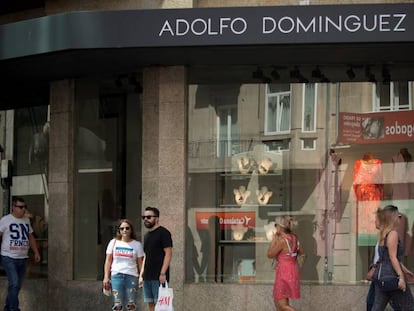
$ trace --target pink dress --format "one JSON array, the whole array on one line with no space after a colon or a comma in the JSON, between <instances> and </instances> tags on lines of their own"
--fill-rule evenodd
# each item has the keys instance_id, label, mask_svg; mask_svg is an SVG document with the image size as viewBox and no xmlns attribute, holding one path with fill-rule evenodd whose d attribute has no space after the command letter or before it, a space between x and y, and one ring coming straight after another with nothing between
<instances>
[{"instance_id":1,"label":"pink dress","mask_svg":"<svg viewBox=\"0 0 414 311\"><path fill-rule=\"evenodd\" d=\"M276 257L277 261L275 281L274 283L273 296L276 299L281 299L285 298L298 299L300 298L300 286L299 267L297 263L296 255L298 248L298 240L296 235L292 234L288 234L283 236L283 238L286 238L289 243L291 249L291 253L279 253Z\"/></svg>"}]
</instances>

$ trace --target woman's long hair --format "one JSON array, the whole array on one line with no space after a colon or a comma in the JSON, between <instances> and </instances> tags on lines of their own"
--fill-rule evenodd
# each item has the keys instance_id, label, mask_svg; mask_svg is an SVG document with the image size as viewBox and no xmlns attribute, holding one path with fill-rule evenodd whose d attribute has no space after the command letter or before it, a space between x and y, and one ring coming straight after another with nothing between
<instances>
[{"instance_id":1,"label":"woman's long hair","mask_svg":"<svg viewBox=\"0 0 414 311\"><path fill-rule=\"evenodd\" d=\"M130 228L130 238L134 240L137 240L137 238L133 225L131 221L127 219L121 219L118 223L116 233L114 238L117 240L121 240L122 238L122 234L121 236L120 231L119 227L123 224L121 223L127 223Z\"/></svg>"},{"instance_id":2,"label":"woman's long hair","mask_svg":"<svg viewBox=\"0 0 414 311\"><path fill-rule=\"evenodd\" d=\"M380 242L384 241L385 237L389 232L395 228L395 223L399 215L398 207L393 205L387 205L381 210L377 212L380 222Z\"/></svg>"},{"instance_id":3,"label":"woman's long hair","mask_svg":"<svg viewBox=\"0 0 414 311\"><path fill-rule=\"evenodd\" d=\"M297 221L291 216L279 216L275 218L275 224L281 228L286 233L292 233L293 229L297 226Z\"/></svg>"}]
</instances>

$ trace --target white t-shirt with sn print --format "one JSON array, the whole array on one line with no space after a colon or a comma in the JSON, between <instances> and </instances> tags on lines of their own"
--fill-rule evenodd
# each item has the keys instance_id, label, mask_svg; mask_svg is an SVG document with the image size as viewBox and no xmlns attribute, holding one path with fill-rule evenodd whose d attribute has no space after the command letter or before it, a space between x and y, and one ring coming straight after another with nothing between
<instances>
[{"instance_id":1,"label":"white t-shirt with sn print","mask_svg":"<svg viewBox=\"0 0 414 311\"><path fill-rule=\"evenodd\" d=\"M144 253L142 245L139 241L133 240L129 242L125 242L120 240L112 239L108 244L106 251L106 254L113 254L113 259L111 267L111 275L116 275L114 274L121 273L131 275L138 277L137 257L144 257Z\"/></svg>"},{"instance_id":2,"label":"white t-shirt with sn print","mask_svg":"<svg viewBox=\"0 0 414 311\"><path fill-rule=\"evenodd\" d=\"M21 218L16 218L11 213L1 218L0 223L0 231L2 234L1 255L9 257L16 259L21 259L28 258L28 251L30 247L29 235L33 232L29 219L25 217Z\"/></svg>"}]
</instances>

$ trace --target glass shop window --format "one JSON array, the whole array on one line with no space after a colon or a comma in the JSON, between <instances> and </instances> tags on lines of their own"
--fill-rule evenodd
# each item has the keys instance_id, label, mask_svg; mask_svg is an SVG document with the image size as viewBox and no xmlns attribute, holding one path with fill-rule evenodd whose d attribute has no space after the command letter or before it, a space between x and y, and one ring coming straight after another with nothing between
<instances>
[{"instance_id":1,"label":"glass shop window","mask_svg":"<svg viewBox=\"0 0 414 311\"><path fill-rule=\"evenodd\" d=\"M129 218L134 224L134 228L139 238L141 230L140 212L141 200L139 192L141 188L140 142L141 136L141 91L136 86L136 82L130 84L131 77L124 76L99 80L85 79L77 81L76 106L75 164L76 182L75 189L76 195L74 225L74 278L78 280L101 280L103 276L103 269L107 244L114 235L118 221L123 218Z\"/></svg>"},{"instance_id":2,"label":"glass shop window","mask_svg":"<svg viewBox=\"0 0 414 311\"><path fill-rule=\"evenodd\" d=\"M8 169L2 173L1 183L2 191L1 200L3 215L10 213L10 207L13 196L18 196L24 199L28 208L26 215L30 220L41 257L41 263L35 263L33 259L33 252L29 250L29 259L27 269L27 278L46 278L48 262L48 226L49 204L48 196L49 130L49 105L28 107L11 110L0 111L0 128L4 129L0 133L0 153L3 167ZM3 276L5 271L0 270Z\"/></svg>"},{"instance_id":3,"label":"glass shop window","mask_svg":"<svg viewBox=\"0 0 414 311\"><path fill-rule=\"evenodd\" d=\"M212 84L189 84L188 143L188 191L186 247L187 269L186 282L257 283L274 283L274 271L271 260L266 255L274 227L275 216L292 215L298 222L296 232L307 255L306 261L301 270L301 283L322 284L352 284L363 282L369 266L372 262L377 233L374 223L375 210L388 204L398 205L405 220L401 224L401 238L406 246L403 262L409 266L413 264L413 246L414 214L411 208L414 198L414 166L411 155L414 151L413 110L372 112L372 103L376 94L371 92L371 82L359 82L310 85L296 84L240 84L236 91L232 85L220 84L221 95L233 103L232 108L238 114L231 124L238 132L237 140L245 143L218 158L214 152L202 147L205 142L218 143L217 120L221 113L207 98L216 93L217 85L213 80ZM305 114L315 116L309 127L317 129L311 138L303 136ZM230 136L226 136L227 141L234 139Z\"/></svg>"}]
</instances>

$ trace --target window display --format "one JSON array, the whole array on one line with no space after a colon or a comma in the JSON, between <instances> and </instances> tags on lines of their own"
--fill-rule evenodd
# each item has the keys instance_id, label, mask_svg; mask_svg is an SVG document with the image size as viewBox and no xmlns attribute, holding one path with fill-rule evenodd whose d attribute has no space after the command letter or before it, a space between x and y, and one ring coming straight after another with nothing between
<instances>
[{"instance_id":1,"label":"window display","mask_svg":"<svg viewBox=\"0 0 414 311\"><path fill-rule=\"evenodd\" d=\"M350 284L363 281L370 263L377 232L374 226L374 212L377 207L392 204L399 206L405 220L400 229L401 239L405 242L406 256L413 250L414 214L409 207L414 195L410 150L414 140L413 111L374 112L376 84L368 82L354 82L333 84L321 83L311 84L240 84L236 93L234 84L227 86L213 84L189 84L189 98L188 141L189 147L188 170L188 202L187 206L188 232L191 236L187 245L193 266L190 282L273 283L274 272L271 262L265 255L272 235L275 217L287 215L295 216L299 223L297 234L308 257L300 273L302 282L325 284L331 283ZM238 135L226 135L226 152L215 152L223 149L222 142L223 124L227 124L226 129ZM303 141L313 140L313 148L303 148ZM229 111L227 122L222 123L224 110ZM400 107L412 107L411 102L400 102ZM411 100L411 97L400 97L402 101ZM311 123L306 121L305 115L311 116ZM407 264L412 259L405 257ZM409 83L409 94L413 85Z\"/></svg>"},{"instance_id":2,"label":"window display","mask_svg":"<svg viewBox=\"0 0 414 311\"><path fill-rule=\"evenodd\" d=\"M5 215L9 213L10 203L13 197L21 197L25 201L27 209L25 215L30 221L41 259L40 263L35 262L34 253L30 249L27 270L27 278L48 278L48 249L49 203L48 169L49 163L49 108L47 104L40 106L24 107L17 109L0 111L0 127L3 129L0 134L0 152L2 163L2 169L7 168L7 173L2 172L1 181L2 193L0 200L3 210L1 214ZM1 269L0 274L4 276L5 270Z\"/></svg>"}]
</instances>

